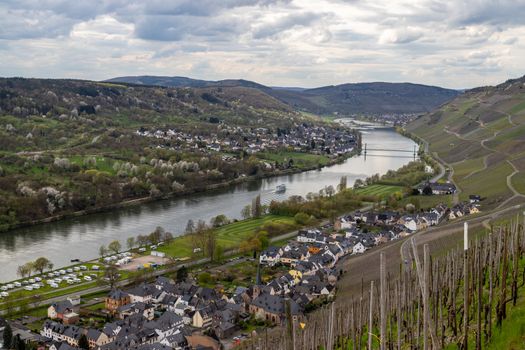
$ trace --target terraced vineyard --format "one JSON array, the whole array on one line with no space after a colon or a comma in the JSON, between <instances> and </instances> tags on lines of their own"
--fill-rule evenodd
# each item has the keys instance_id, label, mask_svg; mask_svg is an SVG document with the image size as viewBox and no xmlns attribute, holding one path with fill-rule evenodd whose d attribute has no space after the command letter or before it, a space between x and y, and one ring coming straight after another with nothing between
<instances>
[{"instance_id":1,"label":"terraced vineyard","mask_svg":"<svg viewBox=\"0 0 525 350\"><path fill-rule=\"evenodd\" d=\"M461 190L460 200L466 200L470 194L479 194L484 198L483 206L488 209L499 208L525 200L525 77L514 80L510 80L498 86L475 89L467 92L436 111L418 119L408 126L407 130L429 142L429 151L444 161L453 171L453 180Z\"/></svg>"}]
</instances>

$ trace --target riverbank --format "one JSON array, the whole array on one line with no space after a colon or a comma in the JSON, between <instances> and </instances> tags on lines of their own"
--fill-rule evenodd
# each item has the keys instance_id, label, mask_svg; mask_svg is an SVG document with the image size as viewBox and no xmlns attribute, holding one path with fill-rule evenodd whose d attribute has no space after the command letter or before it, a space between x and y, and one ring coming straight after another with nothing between
<instances>
[{"instance_id":1,"label":"riverbank","mask_svg":"<svg viewBox=\"0 0 525 350\"><path fill-rule=\"evenodd\" d=\"M361 150L357 149L346 154L333 158L329 158L325 164L321 165L307 167L282 170L276 170L273 172L260 175L245 176L222 182L175 192L171 192L158 196L151 196L132 199L112 204L89 209L56 215L41 219L9 225L7 229L0 232L0 234L9 232L16 229L50 223L72 218L94 214L108 212L120 209L131 207L163 200L188 197L194 194L217 190L235 186L244 183L282 176L297 174L332 166L343 163L347 159L359 154Z\"/></svg>"},{"instance_id":2,"label":"riverbank","mask_svg":"<svg viewBox=\"0 0 525 350\"><path fill-rule=\"evenodd\" d=\"M241 219L243 207L251 203L256 196L260 195L262 205L268 205L273 201L282 201L292 196L300 196L304 198L310 193L316 193L320 190L330 187L336 188L343 176L347 177L347 187L352 187L356 179L362 179L375 174L385 174L390 170L396 170L407 164L410 160L396 156L395 152L384 152L382 157L375 158L359 155L339 160L339 164L310 171L288 171L286 175L251 181L244 180L239 184L210 191L164 200L152 200L148 198L143 202L122 209L81 216L15 230L0 235L0 275L3 280L12 280L16 278L17 267L43 254L57 266L66 266L70 264L70 259L76 258L85 261L97 256L101 245L107 245L116 239L125 245L127 238L152 232L158 226L164 227L167 231L174 233L183 233L188 220L209 222L213 217L223 214L232 219ZM369 144L380 144L387 149L411 149L415 143L389 128L368 129L363 135L363 141ZM285 183L286 193L275 193L275 187Z\"/></svg>"}]
</instances>

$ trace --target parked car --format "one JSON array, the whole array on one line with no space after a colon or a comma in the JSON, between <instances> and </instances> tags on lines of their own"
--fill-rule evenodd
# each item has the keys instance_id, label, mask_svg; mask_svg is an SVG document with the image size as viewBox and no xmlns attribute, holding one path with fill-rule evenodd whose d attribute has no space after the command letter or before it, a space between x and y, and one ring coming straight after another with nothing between
<instances>
[{"instance_id":1,"label":"parked car","mask_svg":"<svg viewBox=\"0 0 525 350\"><path fill-rule=\"evenodd\" d=\"M87 270L87 266L83 265L82 264L79 268L79 269L84 271Z\"/></svg>"},{"instance_id":2,"label":"parked car","mask_svg":"<svg viewBox=\"0 0 525 350\"><path fill-rule=\"evenodd\" d=\"M6 298L4 297L9 297L9 293L4 291L5 292L1 292L0 295L0 297Z\"/></svg>"},{"instance_id":3,"label":"parked car","mask_svg":"<svg viewBox=\"0 0 525 350\"><path fill-rule=\"evenodd\" d=\"M88 281L92 281L92 278L89 276L84 276L84 280Z\"/></svg>"},{"instance_id":4,"label":"parked car","mask_svg":"<svg viewBox=\"0 0 525 350\"><path fill-rule=\"evenodd\" d=\"M28 291L32 291L33 289L34 288L30 285L27 286L23 288Z\"/></svg>"}]
</instances>

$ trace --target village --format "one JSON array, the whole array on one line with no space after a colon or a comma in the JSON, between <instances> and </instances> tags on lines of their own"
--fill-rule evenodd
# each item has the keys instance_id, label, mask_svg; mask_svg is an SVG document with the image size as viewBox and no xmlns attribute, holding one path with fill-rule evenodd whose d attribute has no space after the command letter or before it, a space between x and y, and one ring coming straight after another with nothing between
<instances>
[{"instance_id":1,"label":"village","mask_svg":"<svg viewBox=\"0 0 525 350\"><path fill-rule=\"evenodd\" d=\"M271 246L261 252L257 259L237 257L229 260L231 265L237 259L245 259L256 265L256 272L248 286L238 286L227 293L223 288L202 285L183 266L184 274L177 273L177 280L162 276L124 289L114 288L104 298L104 307L100 312L106 321L96 327L82 309L80 297L70 297L53 303L47 310L47 318L38 334L12 323L14 334L28 342L39 344L37 349L65 350L78 349L210 349L230 348L267 327L285 325L289 316L297 326L306 321L306 314L319 306L330 302L335 297L338 279L344 272L338 264L343 258L353 255L362 254L376 246L411 235L418 231L464 216L479 213L479 198L471 195L470 202L460 203L450 208L442 204L426 211L408 213L388 210L374 210L358 211L338 217L333 223L324 223L316 228L300 230L296 237L279 246ZM282 272L263 282L263 271L279 266ZM433 186L436 191L447 189Z\"/></svg>"},{"instance_id":2,"label":"village","mask_svg":"<svg viewBox=\"0 0 525 350\"><path fill-rule=\"evenodd\" d=\"M173 129L161 129L149 130L142 128L136 131L136 135L166 141L168 146L161 144L156 144L158 148L167 148L171 150L182 151L221 152L229 155L224 155L225 159L237 156L240 152L250 155L262 152L286 149L295 152L307 152L313 154L338 156L351 152L357 145L357 134L349 133L347 129L303 123L290 128L278 128L272 129L263 127L255 128L248 128L237 126L230 126L220 121L216 117L217 127L207 131L192 129L186 131Z\"/></svg>"}]
</instances>

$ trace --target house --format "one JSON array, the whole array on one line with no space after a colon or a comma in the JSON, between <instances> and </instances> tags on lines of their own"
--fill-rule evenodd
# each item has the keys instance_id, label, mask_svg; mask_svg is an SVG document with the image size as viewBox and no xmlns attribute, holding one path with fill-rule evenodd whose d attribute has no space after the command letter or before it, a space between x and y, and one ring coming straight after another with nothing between
<instances>
[{"instance_id":1,"label":"house","mask_svg":"<svg viewBox=\"0 0 525 350\"><path fill-rule=\"evenodd\" d=\"M249 306L249 312L259 319L268 321L277 324L283 324L286 318L286 304L289 304L290 313L295 321L302 315L302 310L296 302L288 298L282 296L263 293L256 297Z\"/></svg>"},{"instance_id":2,"label":"house","mask_svg":"<svg viewBox=\"0 0 525 350\"><path fill-rule=\"evenodd\" d=\"M358 242L358 243L354 245L352 252L352 254L360 254L365 252L366 251L366 247L364 246L362 242Z\"/></svg>"},{"instance_id":3,"label":"house","mask_svg":"<svg viewBox=\"0 0 525 350\"><path fill-rule=\"evenodd\" d=\"M153 299L153 297L157 292L157 288L153 285L143 283L133 288L126 291L130 298L130 303L134 303L138 302L147 303Z\"/></svg>"},{"instance_id":4,"label":"house","mask_svg":"<svg viewBox=\"0 0 525 350\"><path fill-rule=\"evenodd\" d=\"M280 260L280 259L282 252L281 248L275 247L271 246L273 247L269 247L260 254L259 259L259 260L261 264L265 264L269 266L273 266L281 261Z\"/></svg>"},{"instance_id":5,"label":"house","mask_svg":"<svg viewBox=\"0 0 525 350\"><path fill-rule=\"evenodd\" d=\"M128 293L124 292L123 291L118 289L114 289L106 296L105 301L105 308L111 313L115 313L119 307L126 305L130 303L131 303L131 299Z\"/></svg>"},{"instance_id":6,"label":"house","mask_svg":"<svg viewBox=\"0 0 525 350\"><path fill-rule=\"evenodd\" d=\"M78 342L80 337L83 333L83 329L75 326L65 325L52 321L47 320L49 321L45 321L41 333L42 337L58 342L67 342L71 346L78 347Z\"/></svg>"},{"instance_id":7,"label":"house","mask_svg":"<svg viewBox=\"0 0 525 350\"><path fill-rule=\"evenodd\" d=\"M455 185L450 183L434 183L436 182L427 184L431 189L433 195L445 195L452 194L456 193L457 190Z\"/></svg>"},{"instance_id":8,"label":"house","mask_svg":"<svg viewBox=\"0 0 525 350\"><path fill-rule=\"evenodd\" d=\"M154 316L154 309L152 305L141 302L137 302L135 303L127 304L122 306L118 308L116 312L122 320L123 319L133 315L138 314L142 315L145 319L149 320L153 320Z\"/></svg>"},{"instance_id":9,"label":"house","mask_svg":"<svg viewBox=\"0 0 525 350\"><path fill-rule=\"evenodd\" d=\"M213 317L212 311L209 307L198 310L196 310L193 316L192 320L192 324L194 327L201 328L208 328L212 325Z\"/></svg>"},{"instance_id":10,"label":"house","mask_svg":"<svg viewBox=\"0 0 525 350\"><path fill-rule=\"evenodd\" d=\"M87 330L86 336L88 340L90 348L93 348L101 346L106 344L109 343L109 337L104 333L96 329L91 328Z\"/></svg>"},{"instance_id":11,"label":"house","mask_svg":"<svg viewBox=\"0 0 525 350\"><path fill-rule=\"evenodd\" d=\"M231 337L235 332L238 328L236 325L230 322L222 322L213 328L215 332L215 333L219 339L223 339Z\"/></svg>"},{"instance_id":12,"label":"house","mask_svg":"<svg viewBox=\"0 0 525 350\"><path fill-rule=\"evenodd\" d=\"M48 318L53 319L58 319L62 320L64 324L73 324L78 322L79 316L76 312L76 307L74 307L72 303L68 300L64 300L51 304L48 308Z\"/></svg>"},{"instance_id":13,"label":"house","mask_svg":"<svg viewBox=\"0 0 525 350\"><path fill-rule=\"evenodd\" d=\"M469 199L470 203L477 203L481 201L481 196L479 195L471 194L470 196L469 194Z\"/></svg>"}]
</instances>

